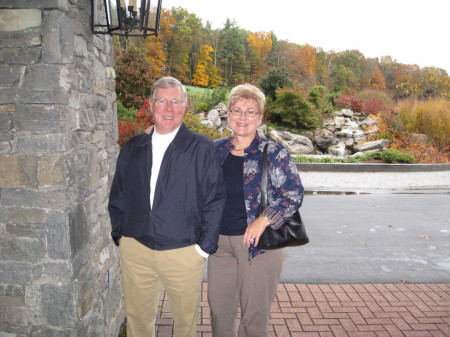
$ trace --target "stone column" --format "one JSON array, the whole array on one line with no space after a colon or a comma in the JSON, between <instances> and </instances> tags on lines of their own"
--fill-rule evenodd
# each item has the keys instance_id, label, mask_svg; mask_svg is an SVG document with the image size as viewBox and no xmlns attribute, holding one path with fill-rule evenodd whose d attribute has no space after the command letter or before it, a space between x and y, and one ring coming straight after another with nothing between
<instances>
[{"instance_id":1,"label":"stone column","mask_svg":"<svg viewBox=\"0 0 450 337\"><path fill-rule=\"evenodd\" d=\"M117 141L117 122L114 85L113 53L110 36L92 35L90 25L91 6L89 0L2 0L0 4L0 336L20 336L117 336L123 317L123 307L118 266L118 251L110 239L110 225L107 210L108 195L118 151Z\"/></svg>"}]
</instances>

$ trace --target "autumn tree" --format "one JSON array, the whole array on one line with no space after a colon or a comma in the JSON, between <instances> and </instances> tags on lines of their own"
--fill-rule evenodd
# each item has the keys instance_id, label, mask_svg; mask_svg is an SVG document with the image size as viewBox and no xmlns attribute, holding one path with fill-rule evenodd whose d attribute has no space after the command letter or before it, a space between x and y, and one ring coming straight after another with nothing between
<instances>
[{"instance_id":1,"label":"autumn tree","mask_svg":"<svg viewBox=\"0 0 450 337\"><path fill-rule=\"evenodd\" d=\"M191 79L191 57L193 53L192 49L196 47L199 48L198 41L198 37L201 32L202 25L201 20L194 14L190 13L185 9L179 7L171 9L171 17L173 18L173 22L170 26L171 33L165 43L165 48L167 60L166 62L167 74L176 78L185 83L190 83Z\"/></svg>"},{"instance_id":2,"label":"autumn tree","mask_svg":"<svg viewBox=\"0 0 450 337\"><path fill-rule=\"evenodd\" d=\"M139 109L143 106L144 100L149 97L152 84L159 76L159 74L152 72L152 66L145 56L142 50L133 45L130 45L127 52L122 54L116 58L115 62L116 82L116 87L117 99L127 108L132 108Z\"/></svg>"},{"instance_id":3,"label":"autumn tree","mask_svg":"<svg viewBox=\"0 0 450 337\"><path fill-rule=\"evenodd\" d=\"M373 89L381 90L386 89L386 85L383 73L381 71L378 67L376 67L372 70L371 75L370 87Z\"/></svg>"},{"instance_id":4,"label":"autumn tree","mask_svg":"<svg viewBox=\"0 0 450 337\"><path fill-rule=\"evenodd\" d=\"M192 83L195 85L206 87L209 86L213 87L217 87L218 83L221 79L216 68L212 63L213 60L210 55L214 50L211 46L207 45L202 45L200 49L200 54L195 73L194 72Z\"/></svg>"},{"instance_id":5,"label":"autumn tree","mask_svg":"<svg viewBox=\"0 0 450 337\"><path fill-rule=\"evenodd\" d=\"M272 48L272 44L271 33L267 32L258 32L247 35L247 40L249 49L250 75L254 83L258 77L259 79L266 71L266 64L267 58Z\"/></svg>"}]
</instances>

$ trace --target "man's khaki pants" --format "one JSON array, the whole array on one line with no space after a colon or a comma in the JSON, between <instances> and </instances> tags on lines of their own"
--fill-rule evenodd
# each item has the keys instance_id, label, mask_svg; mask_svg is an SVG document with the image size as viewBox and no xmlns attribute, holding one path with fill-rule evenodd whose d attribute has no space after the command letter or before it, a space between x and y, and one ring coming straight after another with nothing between
<instances>
[{"instance_id":1,"label":"man's khaki pants","mask_svg":"<svg viewBox=\"0 0 450 337\"><path fill-rule=\"evenodd\" d=\"M182 248L162 251L152 250L132 238L122 237L119 244L121 259L122 280L125 303L125 308L127 319L127 337L154 337L156 317L161 288L165 289L168 296L170 308L174 318L174 337L196 337L197 314L201 291L202 277L205 259L197 253L194 245Z\"/></svg>"}]
</instances>

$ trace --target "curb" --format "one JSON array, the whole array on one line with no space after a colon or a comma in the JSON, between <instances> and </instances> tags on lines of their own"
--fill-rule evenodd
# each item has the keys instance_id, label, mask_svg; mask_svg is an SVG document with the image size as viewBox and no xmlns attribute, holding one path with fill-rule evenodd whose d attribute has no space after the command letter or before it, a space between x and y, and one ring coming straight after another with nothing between
<instances>
[{"instance_id":1,"label":"curb","mask_svg":"<svg viewBox=\"0 0 450 337\"><path fill-rule=\"evenodd\" d=\"M332 163L295 163L299 171L308 172L308 171L317 172L406 172L427 172L450 171L450 164L368 164L362 163L358 164L352 163L338 163L340 164Z\"/></svg>"}]
</instances>

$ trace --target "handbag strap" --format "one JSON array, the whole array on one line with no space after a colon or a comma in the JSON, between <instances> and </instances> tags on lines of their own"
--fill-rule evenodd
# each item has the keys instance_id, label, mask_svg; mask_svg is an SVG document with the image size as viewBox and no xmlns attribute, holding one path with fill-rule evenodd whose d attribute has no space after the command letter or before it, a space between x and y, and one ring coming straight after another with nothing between
<instances>
[{"instance_id":1,"label":"handbag strap","mask_svg":"<svg viewBox=\"0 0 450 337\"><path fill-rule=\"evenodd\" d=\"M262 159L262 167L261 188L261 199L260 210L261 212L264 208L268 206L268 192L267 188L268 180L268 168L267 149L269 144L267 142L264 147Z\"/></svg>"}]
</instances>

